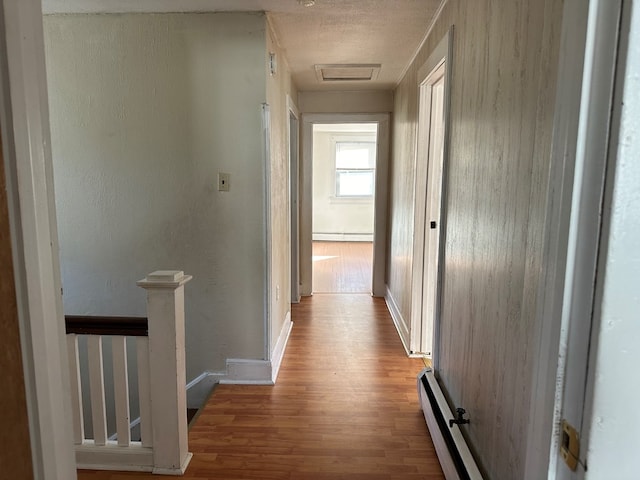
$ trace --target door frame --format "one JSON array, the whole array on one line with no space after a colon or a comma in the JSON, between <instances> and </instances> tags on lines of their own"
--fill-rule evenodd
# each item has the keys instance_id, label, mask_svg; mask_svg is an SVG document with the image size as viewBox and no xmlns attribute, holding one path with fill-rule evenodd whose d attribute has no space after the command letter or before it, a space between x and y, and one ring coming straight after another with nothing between
<instances>
[{"instance_id":1,"label":"door frame","mask_svg":"<svg viewBox=\"0 0 640 480\"><path fill-rule=\"evenodd\" d=\"M429 139L425 139L421 132L425 132L429 135L430 125L431 102L427 100L426 96L430 88L427 84L429 77L444 64L445 68L444 93L443 133L442 184L440 203L439 235L439 255L436 291L431 353L434 369L438 369L438 346L440 309L444 261L444 249L446 238L446 187L447 165L449 153L450 109L451 73L453 45L453 25L434 49L418 72L418 131L416 137L414 200L414 233L412 257L411 308L410 354L418 354L422 343L422 330L424 283L424 252L426 244L426 218L429 157L428 153Z\"/></svg>"},{"instance_id":2,"label":"door frame","mask_svg":"<svg viewBox=\"0 0 640 480\"><path fill-rule=\"evenodd\" d=\"M377 114L361 113L353 114L331 113L318 113L306 114L302 113L302 154L300 195L300 267L301 295L308 296L312 294L312 223L313 205L312 188L313 152L313 124L374 123L378 124L375 192L373 259L372 292L373 297L384 297L386 292L386 264L388 179L390 119L389 114Z\"/></svg>"},{"instance_id":3,"label":"door frame","mask_svg":"<svg viewBox=\"0 0 640 480\"><path fill-rule=\"evenodd\" d=\"M300 235L299 231L300 219L300 123L300 115L297 108L289 94L286 95L286 122L287 128L286 137L288 152L289 174L289 203L291 211L289 217L290 247L291 275L290 279L291 285L290 291L291 303L300 303ZM293 124L292 117L295 118L295 140L291 137ZM296 145L291 145L293 140Z\"/></svg>"},{"instance_id":4,"label":"door frame","mask_svg":"<svg viewBox=\"0 0 640 480\"><path fill-rule=\"evenodd\" d=\"M544 239L543 264L540 269L537 326L534 336L537 362L532 381L525 469L527 480L543 478L556 479L582 478L585 471L572 472L562 464L559 447L562 436L561 419L569 414L571 424L579 429L584 411L585 391L593 316L594 286L601 228L601 211L605 178L617 40L621 0L595 0L591 2L567 0L564 4L552 144ZM570 414L565 408L566 402L575 403Z\"/></svg>"},{"instance_id":5,"label":"door frame","mask_svg":"<svg viewBox=\"0 0 640 480\"><path fill-rule=\"evenodd\" d=\"M35 480L76 479L76 466L72 436L68 369L61 294L61 280L58 256L58 241L54 197L44 43L42 8L40 0L2 0L0 16L0 88L0 120L4 142L5 169L17 300L34 476Z\"/></svg>"}]
</instances>

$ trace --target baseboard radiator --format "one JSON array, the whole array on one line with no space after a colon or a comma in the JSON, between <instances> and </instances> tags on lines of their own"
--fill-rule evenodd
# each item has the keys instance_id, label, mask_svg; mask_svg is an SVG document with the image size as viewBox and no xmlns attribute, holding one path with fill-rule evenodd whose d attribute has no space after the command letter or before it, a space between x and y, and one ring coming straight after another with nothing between
<instances>
[{"instance_id":1,"label":"baseboard radiator","mask_svg":"<svg viewBox=\"0 0 640 480\"><path fill-rule=\"evenodd\" d=\"M428 428L430 432L440 464L447 480L482 480L483 478L460 430L459 426L454 424L450 427L449 420L454 418L440 387L431 369L427 368L420 373L417 380L418 394Z\"/></svg>"}]
</instances>

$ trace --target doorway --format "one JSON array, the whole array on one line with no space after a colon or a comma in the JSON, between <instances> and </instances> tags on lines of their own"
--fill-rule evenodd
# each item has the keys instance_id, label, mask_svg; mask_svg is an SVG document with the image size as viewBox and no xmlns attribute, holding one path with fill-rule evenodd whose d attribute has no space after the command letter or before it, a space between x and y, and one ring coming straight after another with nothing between
<instances>
[{"instance_id":1,"label":"doorway","mask_svg":"<svg viewBox=\"0 0 640 480\"><path fill-rule=\"evenodd\" d=\"M385 266L387 206L387 169L389 137L389 116L385 114L305 114L303 118L303 155L300 175L300 263L301 295L308 295L321 290L335 290L340 287L319 285L319 290L314 285L313 242L335 242L334 248L345 247L347 243L354 243L353 247L362 247L369 243L370 254L363 249L349 262L363 265L362 258L372 258L370 269L358 272L360 278L365 277L366 288L358 287L358 291L364 291L378 297L383 297L385 293ZM329 210L343 203L363 209L367 200L372 203L372 217L368 220L372 227L367 230L357 223L363 221L362 214L349 222L351 229L325 226L321 217L327 217ZM324 147L329 156L327 173L314 172L314 129L327 138ZM332 257L339 257L341 253L330 253L316 250L316 262L324 262L317 271L328 265ZM324 198L320 201L314 179L315 175L324 178ZM347 160L355 155L358 160ZM325 244L318 247L331 247ZM314 212L318 213L317 220Z\"/></svg>"},{"instance_id":2,"label":"doorway","mask_svg":"<svg viewBox=\"0 0 640 480\"><path fill-rule=\"evenodd\" d=\"M287 95L288 131L289 180L290 216L290 242L291 276L291 303L299 303L300 299L300 264L299 241L299 228L300 210L299 205L300 191L299 187L300 181L299 142L299 114L291 98Z\"/></svg>"},{"instance_id":3,"label":"doorway","mask_svg":"<svg viewBox=\"0 0 640 480\"><path fill-rule=\"evenodd\" d=\"M411 353L424 356L433 360L433 364L437 369L436 349L438 344L435 340L437 333L441 286L445 217L443 209L445 165L447 144L448 86L447 56L449 56L452 36L450 31L442 40L419 72L419 109L415 196L412 298Z\"/></svg>"},{"instance_id":4,"label":"doorway","mask_svg":"<svg viewBox=\"0 0 640 480\"><path fill-rule=\"evenodd\" d=\"M377 123L353 123L339 124L313 124L312 183L312 224L313 258L312 293L372 293L373 244L377 139Z\"/></svg>"}]
</instances>

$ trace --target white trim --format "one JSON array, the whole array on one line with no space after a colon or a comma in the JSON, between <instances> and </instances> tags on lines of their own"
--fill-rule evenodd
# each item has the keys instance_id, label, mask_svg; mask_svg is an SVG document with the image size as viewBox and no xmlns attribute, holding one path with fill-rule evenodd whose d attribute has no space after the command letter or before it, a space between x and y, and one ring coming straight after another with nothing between
<instances>
[{"instance_id":1,"label":"white trim","mask_svg":"<svg viewBox=\"0 0 640 480\"><path fill-rule=\"evenodd\" d=\"M193 454L189 452L183 461L181 465L177 468L169 468L155 467L152 471L153 474L168 475L181 476L185 473L188 466L193 456Z\"/></svg>"},{"instance_id":2,"label":"white trim","mask_svg":"<svg viewBox=\"0 0 640 480\"><path fill-rule=\"evenodd\" d=\"M449 147L450 115L450 99L453 38L453 27L451 27L433 50L424 64L419 68L417 80L418 86L418 104L419 124L415 142L416 146L415 151L414 212L414 230L412 252L411 311L410 342L411 351L421 351L424 283L424 251L426 239L425 227L427 203L426 199L429 162L427 149L429 144L423 145L423 139L430 134L430 104L427 109L425 95L425 84L433 72L445 64L444 81L444 105L443 120L444 126L443 141L441 207L438 230L440 238L439 249L439 271L437 277L438 290L435 300L435 310L431 347L431 353L434 360L434 366L437 370L438 348L439 310L444 264L443 252L446 244L445 234L446 230L446 181Z\"/></svg>"},{"instance_id":3,"label":"white trim","mask_svg":"<svg viewBox=\"0 0 640 480\"><path fill-rule=\"evenodd\" d=\"M414 356L409 347L409 343L410 331L407 323L403 317L389 288L387 286L385 300L388 309L392 318L395 327L405 350L407 354L412 357ZM421 354L420 357L424 357Z\"/></svg>"},{"instance_id":4,"label":"white trim","mask_svg":"<svg viewBox=\"0 0 640 480\"><path fill-rule=\"evenodd\" d=\"M390 119L389 113L359 113L351 114L329 113L312 113L302 115L303 132L302 136L303 152L301 169L302 177L300 208L301 214L300 237L300 259L301 295L312 295L312 254L311 250L312 242L312 168L313 146L313 124L318 123L328 124L335 123L378 123L377 146L376 181L374 232L374 254L372 288L372 295L378 297L384 297L386 293L385 273L386 269L386 259L388 191L389 145Z\"/></svg>"},{"instance_id":5,"label":"white trim","mask_svg":"<svg viewBox=\"0 0 640 480\"><path fill-rule=\"evenodd\" d=\"M273 385L272 374L272 366L270 361L265 360L243 359L227 359L226 363L227 371L226 375L220 379L220 384L240 384L263 385Z\"/></svg>"},{"instance_id":6,"label":"white trim","mask_svg":"<svg viewBox=\"0 0 640 480\"><path fill-rule=\"evenodd\" d=\"M299 303L300 299L300 239L299 232L300 221L299 216L300 194L300 117L298 109L290 95L286 93L286 134L287 156L288 165L287 172L288 176L289 198L288 206L290 211L288 217L289 244L290 274L290 284L289 295L291 298L291 303ZM292 162L291 140L292 116L294 117L297 126L295 159ZM292 193L296 195L295 202L293 198Z\"/></svg>"},{"instance_id":7,"label":"white trim","mask_svg":"<svg viewBox=\"0 0 640 480\"><path fill-rule=\"evenodd\" d=\"M203 406L208 398L216 383L218 383L222 374L216 374L205 371L191 381L186 385L187 401L187 408L199 408Z\"/></svg>"},{"instance_id":8,"label":"white trim","mask_svg":"<svg viewBox=\"0 0 640 480\"><path fill-rule=\"evenodd\" d=\"M398 87L404 78L409 69L415 61L428 39L435 25L439 19L442 12L448 1L449 0L442 0L440 4L436 10L419 45L402 71L394 87L394 91Z\"/></svg>"},{"instance_id":9,"label":"white trim","mask_svg":"<svg viewBox=\"0 0 640 480\"><path fill-rule=\"evenodd\" d=\"M555 384L563 386L556 391L556 397L554 425L565 419L572 425L581 428L584 413L589 354L591 349L591 335L598 327L593 318L593 311L595 294L594 285L597 277L602 223L603 194L606 174L613 95L622 0L596 0L589 3L589 7L578 133L568 243L559 355L560 360ZM581 449L577 478L585 478L587 449ZM561 441L561 433L556 430L552 438L551 464L556 458L559 449L553 447ZM576 478L560 461L556 478L563 479ZM583 429L580 433L582 443L587 444L587 433Z\"/></svg>"},{"instance_id":10,"label":"white trim","mask_svg":"<svg viewBox=\"0 0 640 480\"><path fill-rule=\"evenodd\" d=\"M36 480L77 478L72 437L70 387L62 309L61 290L50 143L49 120L41 4L39 0L4 0L2 4L4 19L2 41L2 74L2 124L14 266L22 349L34 476Z\"/></svg>"},{"instance_id":11,"label":"white trim","mask_svg":"<svg viewBox=\"0 0 640 480\"><path fill-rule=\"evenodd\" d=\"M287 117L288 117L289 112L293 113L293 114L299 121L300 115L300 114L296 104L289 94L287 92L286 97Z\"/></svg>"},{"instance_id":12,"label":"white trim","mask_svg":"<svg viewBox=\"0 0 640 480\"><path fill-rule=\"evenodd\" d=\"M294 323L291 320L291 313L287 312L280 334L272 352L271 365L272 373L271 378L274 385L276 382L277 378L284 355L290 334Z\"/></svg>"},{"instance_id":13,"label":"white trim","mask_svg":"<svg viewBox=\"0 0 640 480\"><path fill-rule=\"evenodd\" d=\"M187 408L200 408L204 406L209 395L215 386L225 374L221 373L214 373L205 371L193 379L186 385L187 397ZM139 416L129 423L129 429L133 429L141 423L141 417ZM115 441L118 435L115 433L108 437L108 441Z\"/></svg>"},{"instance_id":14,"label":"white trim","mask_svg":"<svg viewBox=\"0 0 640 480\"><path fill-rule=\"evenodd\" d=\"M580 97L584 52L584 42L588 4L579 0L566 0L564 7L553 130L554 134L551 150L551 165L549 171L549 186L546 203L543 263L540 274L537 323L538 327L532 344L537 346L537 366L534 370L526 448L525 479L555 478L555 454L550 458L552 446L552 430L557 432L559 427L554 425L554 408L560 335L560 322L567 256L567 243L571 205L571 197L577 133L577 120L580 109Z\"/></svg>"},{"instance_id":15,"label":"white trim","mask_svg":"<svg viewBox=\"0 0 640 480\"><path fill-rule=\"evenodd\" d=\"M589 268L595 267L597 232L584 230L584 226L599 216L599 200L601 196L602 176L598 180L598 157L605 157L607 127L596 123L609 120L611 91L606 88L593 88L588 80L593 71L605 85L613 79L611 64L614 60L615 46L611 44L611 29L618 29L618 20L613 20L620 2L582 2L578 0L567 0L564 5L551 160L546 208L543 260L539 281L540 289L538 300L534 353L537 363L532 381L525 464L526 480L542 478L556 479L559 455L560 418L568 413L562 411L563 394L570 380L582 385L572 403L580 412L571 416L570 423L580 428L585 376L573 370L569 381L566 375L567 362L586 369L585 345L572 347L578 338L590 335L591 313L579 314L587 324L570 326L567 315L576 303L590 311L592 303L589 298L593 293L593 274L589 280ZM605 28L597 37L598 46L587 53L586 38L588 30L593 34L603 23ZM564 467L560 472L568 478L578 478L585 472L574 474ZM586 162L587 170L582 170L581 150L592 155ZM578 124L578 117L596 130L585 135L586 129ZM574 268L577 264L582 269L574 285ZM606 14L591 15L589 8L605 10ZM590 143L589 147L578 148L580 137ZM593 63L597 54L601 55L605 65ZM587 187L580 200L579 189ZM587 25L589 15L593 24Z\"/></svg>"},{"instance_id":16,"label":"white trim","mask_svg":"<svg viewBox=\"0 0 640 480\"><path fill-rule=\"evenodd\" d=\"M264 274L265 288L263 293L264 317L263 321L264 329L264 358L267 359L271 357L271 334L273 306L271 301L272 295L272 284L273 274L272 267L271 198L271 126L270 105L265 102L261 106L263 153L262 163L264 170L264 207L263 212L264 216L263 235L265 257L265 276Z\"/></svg>"},{"instance_id":17,"label":"white trim","mask_svg":"<svg viewBox=\"0 0 640 480\"><path fill-rule=\"evenodd\" d=\"M179 476L184 474L189 463L193 456L192 453L188 453L181 465L176 468L153 468L153 448L143 447L137 442L125 448L118 446L116 442L110 442L104 446L95 446L91 440L87 440L83 445L76 446L76 460L78 469L86 469L112 471L150 472L154 474L159 474Z\"/></svg>"},{"instance_id":18,"label":"white trim","mask_svg":"<svg viewBox=\"0 0 640 480\"><path fill-rule=\"evenodd\" d=\"M286 316L279 336L273 349L271 360L239 359L226 359L226 372L203 372L187 384L187 392L190 405L202 406L212 389L215 383L224 384L242 384L275 385L293 325L289 311ZM204 398L201 402L195 403L199 398Z\"/></svg>"},{"instance_id":19,"label":"white trim","mask_svg":"<svg viewBox=\"0 0 640 480\"><path fill-rule=\"evenodd\" d=\"M357 242L373 242L374 238L373 234L344 233L313 233L312 236L313 241L334 241Z\"/></svg>"},{"instance_id":20,"label":"white trim","mask_svg":"<svg viewBox=\"0 0 640 480\"><path fill-rule=\"evenodd\" d=\"M640 179L640 98L637 93L640 89L640 10L637 3L622 1L623 5L615 80L615 85L601 236L602 240L598 264L584 413L582 421L581 450L585 448L589 469L585 476L589 480L613 477L620 478L637 478L638 446L637 433L640 429L640 416L629 412L629 406L640 405L640 383L630 379L628 366L640 364L638 312L640 308L637 284L640 272L640 205L638 198Z\"/></svg>"},{"instance_id":21,"label":"white trim","mask_svg":"<svg viewBox=\"0 0 640 480\"><path fill-rule=\"evenodd\" d=\"M227 369L226 374L208 374L214 375L219 379L219 384L239 384L262 385L275 385L285 351L293 324L290 318L290 313L287 313L281 332L273 349L271 360L237 359L227 359L226 363Z\"/></svg>"},{"instance_id":22,"label":"white trim","mask_svg":"<svg viewBox=\"0 0 640 480\"><path fill-rule=\"evenodd\" d=\"M153 472L153 449L148 447L143 447L137 442L132 442L132 445L126 448L118 447L117 442L111 441L105 446L95 446L92 440L85 440L84 445L76 445L76 454L77 468L82 469L115 470L146 472Z\"/></svg>"}]
</instances>

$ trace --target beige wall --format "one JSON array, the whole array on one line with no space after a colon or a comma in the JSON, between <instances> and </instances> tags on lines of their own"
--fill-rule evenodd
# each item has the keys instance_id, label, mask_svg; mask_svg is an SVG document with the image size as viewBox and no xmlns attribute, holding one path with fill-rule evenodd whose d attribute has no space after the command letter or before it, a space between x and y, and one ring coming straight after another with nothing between
<instances>
[{"instance_id":1,"label":"beige wall","mask_svg":"<svg viewBox=\"0 0 640 480\"><path fill-rule=\"evenodd\" d=\"M389 91L368 90L366 91L312 91L300 92L298 99L299 107L301 113L385 113L393 111L393 92Z\"/></svg>"},{"instance_id":2,"label":"beige wall","mask_svg":"<svg viewBox=\"0 0 640 480\"><path fill-rule=\"evenodd\" d=\"M195 277L186 287L187 379L191 379L204 371L224 372L226 358L263 359L265 347L265 195L261 108L266 99L265 60L266 22L263 14L127 14L45 16L44 21L52 132L52 145L66 314L142 315L145 311L145 293L134 283L155 269L180 269ZM231 191L217 192L217 172L231 173Z\"/></svg>"},{"instance_id":3,"label":"beige wall","mask_svg":"<svg viewBox=\"0 0 640 480\"><path fill-rule=\"evenodd\" d=\"M269 231L271 247L270 284L271 348L273 349L281 333L287 315L290 311L291 283L290 222L289 174L290 170L288 152L288 121L287 94L295 104L297 90L291 79L291 75L283 53L274 40L270 29L267 29L267 45L266 54L267 102L270 106L271 126L269 167L270 171L270 226ZM276 75L270 75L268 57L269 52L276 53L277 66Z\"/></svg>"},{"instance_id":4,"label":"beige wall","mask_svg":"<svg viewBox=\"0 0 640 480\"><path fill-rule=\"evenodd\" d=\"M407 323L411 314L410 300L417 113L417 72L451 25L455 26L452 71L450 156L447 163L446 234L440 344L440 377L453 405L466 408L472 423L465 428L488 479L523 479L532 373L535 367L535 347L532 343L544 227L544 204L547 186L561 9L560 0L535 1L531 0L466 2L449 0L420 53L395 92L391 186L390 250L387 282L392 295Z\"/></svg>"}]
</instances>

